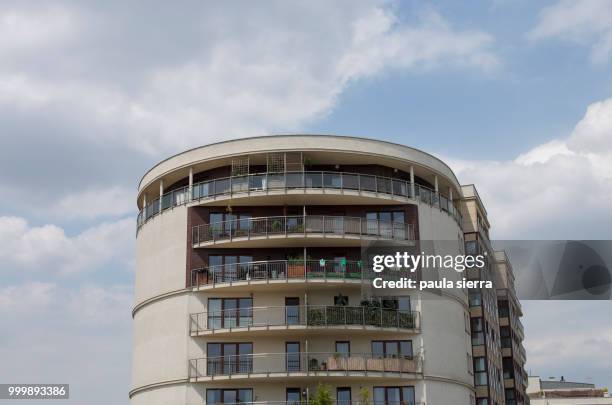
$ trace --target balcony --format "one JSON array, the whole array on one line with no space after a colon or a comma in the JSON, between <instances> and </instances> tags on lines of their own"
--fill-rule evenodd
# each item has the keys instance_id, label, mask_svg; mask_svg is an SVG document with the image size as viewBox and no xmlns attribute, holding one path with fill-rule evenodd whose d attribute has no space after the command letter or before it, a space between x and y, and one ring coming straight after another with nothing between
<instances>
[{"instance_id":1,"label":"balcony","mask_svg":"<svg viewBox=\"0 0 612 405\"><path fill-rule=\"evenodd\" d=\"M383 357L370 354L352 354L344 356L337 353L314 353L302 352L300 353L266 353L193 359L189 361L189 376L192 382L216 380L238 379L242 378L255 379L298 377L355 377L362 378L366 377L381 378L416 378L417 374L422 373L422 360L421 356L405 357Z\"/></svg>"},{"instance_id":2,"label":"balcony","mask_svg":"<svg viewBox=\"0 0 612 405\"><path fill-rule=\"evenodd\" d=\"M411 331L415 332L420 329L420 312L361 306L309 306L278 306L256 307L198 313L190 315L190 331L192 336L230 333L249 332L267 333L312 330L319 335L323 329L335 334L339 330L364 331Z\"/></svg>"},{"instance_id":3,"label":"balcony","mask_svg":"<svg viewBox=\"0 0 612 405\"><path fill-rule=\"evenodd\" d=\"M358 196L368 198L384 199L403 202L414 200L436 207L452 216L460 225L462 221L460 211L454 204L445 197L426 187L400 179L352 173L336 172L306 172L264 173L227 177L196 183L191 187L184 187L171 191L148 203L139 213L137 220L138 229L151 218L173 207L193 202L203 202L243 197L287 194L306 195L313 191L318 194Z\"/></svg>"},{"instance_id":4,"label":"balcony","mask_svg":"<svg viewBox=\"0 0 612 405\"><path fill-rule=\"evenodd\" d=\"M233 242L232 247L239 245L253 247L268 239L288 238L301 244L304 238L313 238L328 246L335 241L349 239L359 243L360 238L390 240L415 240L413 225L402 222L371 220L359 217L308 215L303 216L281 216L239 219L195 226L192 230L192 242L194 247L216 245Z\"/></svg>"},{"instance_id":5,"label":"balcony","mask_svg":"<svg viewBox=\"0 0 612 405\"><path fill-rule=\"evenodd\" d=\"M310 401L304 399L297 401L264 401L242 402L217 402L212 404L208 403L206 405L315 405L314 401ZM409 400L397 401L370 401L366 402L352 401L332 401L330 405L425 405L425 402L417 402Z\"/></svg>"},{"instance_id":6,"label":"balcony","mask_svg":"<svg viewBox=\"0 0 612 405\"><path fill-rule=\"evenodd\" d=\"M363 266L361 261L337 260L322 260L277 260L259 261L213 266L192 270L191 283L192 288L205 289L219 287L260 285L267 286L292 283L354 284L360 286L363 281L371 281L377 274ZM394 274L387 274L385 279L390 279Z\"/></svg>"}]
</instances>

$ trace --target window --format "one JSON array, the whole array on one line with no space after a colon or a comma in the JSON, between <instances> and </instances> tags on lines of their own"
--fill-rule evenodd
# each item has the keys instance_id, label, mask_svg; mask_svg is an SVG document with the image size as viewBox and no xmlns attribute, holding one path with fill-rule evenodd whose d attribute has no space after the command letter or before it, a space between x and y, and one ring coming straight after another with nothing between
<instances>
[{"instance_id":1,"label":"window","mask_svg":"<svg viewBox=\"0 0 612 405\"><path fill-rule=\"evenodd\" d=\"M214 238L223 238L231 236L229 235L239 236L247 234L251 226L251 214L245 213L237 213L239 214L229 213L215 212L209 214L209 220L211 236Z\"/></svg>"},{"instance_id":2,"label":"window","mask_svg":"<svg viewBox=\"0 0 612 405\"><path fill-rule=\"evenodd\" d=\"M350 405L351 403L351 388L349 387L338 387L336 390L336 401L337 405Z\"/></svg>"},{"instance_id":3,"label":"window","mask_svg":"<svg viewBox=\"0 0 612 405\"><path fill-rule=\"evenodd\" d=\"M253 402L253 398L252 389L206 389L206 401L207 405L220 404L250 403Z\"/></svg>"},{"instance_id":4,"label":"window","mask_svg":"<svg viewBox=\"0 0 612 405\"><path fill-rule=\"evenodd\" d=\"M481 398L477 399L477 405L489 405L489 402L487 398Z\"/></svg>"},{"instance_id":5,"label":"window","mask_svg":"<svg viewBox=\"0 0 612 405\"><path fill-rule=\"evenodd\" d=\"M482 345L485 343L484 332L483 318L479 317L477 318L472 318L471 321L472 344L473 345Z\"/></svg>"},{"instance_id":6,"label":"window","mask_svg":"<svg viewBox=\"0 0 612 405\"><path fill-rule=\"evenodd\" d=\"M401 239L405 239L405 215L404 211L394 211L392 212L386 211L380 212L366 212L366 233L373 235L377 235L389 237L396 237Z\"/></svg>"},{"instance_id":7,"label":"window","mask_svg":"<svg viewBox=\"0 0 612 405\"><path fill-rule=\"evenodd\" d=\"M382 358L403 358L412 359L413 355L412 341L408 340L394 341L390 340L388 341L372 341L372 353L373 357Z\"/></svg>"},{"instance_id":8,"label":"window","mask_svg":"<svg viewBox=\"0 0 612 405\"><path fill-rule=\"evenodd\" d=\"M502 361L503 363L503 373L504 379L509 379L514 378L514 366L512 358L504 357Z\"/></svg>"},{"instance_id":9,"label":"window","mask_svg":"<svg viewBox=\"0 0 612 405\"><path fill-rule=\"evenodd\" d=\"M477 307L482 305L482 294L480 290L470 290L469 293L469 306L472 307Z\"/></svg>"},{"instance_id":10,"label":"window","mask_svg":"<svg viewBox=\"0 0 612 405\"><path fill-rule=\"evenodd\" d=\"M499 301L498 307L499 317L509 317L509 305L508 301Z\"/></svg>"},{"instance_id":11,"label":"window","mask_svg":"<svg viewBox=\"0 0 612 405\"><path fill-rule=\"evenodd\" d=\"M232 328L239 327L243 327L252 325L252 298L210 298L208 301L208 311L207 320L209 329Z\"/></svg>"},{"instance_id":12,"label":"window","mask_svg":"<svg viewBox=\"0 0 612 405\"><path fill-rule=\"evenodd\" d=\"M487 385L487 378L486 361L485 357L474 357L474 375L475 385L478 386Z\"/></svg>"},{"instance_id":13,"label":"window","mask_svg":"<svg viewBox=\"0 0 612 405\"><path fill-rule=\"evenodd\" d=\"M506 389L505 392L506 405L515 405L516 403L515 393L514 389Z\"/></svg>"},{"instance_id":14,"label":"window","mask_svg":"<svg viewBox=\"0 0 612 405\"><path fill-rule=\"evenodd\" d=\"M415 391L413 386L406 386L402 387L374 387L373 398L374 405L395 405L400 404L411 405L415 405Z\"/></svg>"},{"instance_id":15,"label":"window","mask_svg":"<svg viewBox=\"0 0 612 405\"><path fill-rule=\"evenodd\" d=\"M471 354L469 353L467 353L467 363L468 373L472 375L473 375L473 359Z\"/></svg>"},{"instance_id":16,"label":"window","mask_svg":"<svg viewBox=\"0 0 612 405\"><path fill-rule=\"evenodd\" d=\"M298 325L300 321L300 316L299 297L285 297L285 319L286 325Z\"/></svg>"},{"instance_id":17,"label":"window","mask_svg":"<svg viewBox=\"0 0 612 405\"><path fill-rule=\"evenodd\" d=\"M348 357L350 354L350 342L346 341L336 341L335 344L335 352L339 354L340 354L341 357Z\"/></svg>"},{"instance_id":18,"label":"window","mask_svg":"<svg viewBox=\"0 0 612 405\"><path fill-rule=\"evenodd\" d=\"M349 302L349 297L341 294L338 294L340 295L334 296L334 305L337 306L347 306Z\"/></svg>"},{"instance_id":19,"label":"window","mask_svg":"<svg viewBox=\"0 0 612 405\"><path fill-rule=\"evenodd\" d=\"M300 342L286 342L286 370L289 372L295 372L300 371Z\"/></svg>"},{"instance_id":20,"label":"window","mask_svg":"<svg viewBox=\"0 0 612 405\"><path fill-rule=\"evenodd\" d=\"M239 279L243 280L248 278L250 270L248 263L253 261L253 257L245 255L208 255L208 261L209 269L212 273L216 282L227 282L234 281Z\"/></svg>"},{"instance_id":21,"label":"window","mask_svg":"<svg viewBox=\"0 0 612 405\"><path fill-rule=\"evenodd\" d=\"M501 347L504 348L511 348L512 346L512 341L510 327L508 326L502 326L500 327Z\"/></svg>"},{"instance_id":22,"label":"window","mask_svg":"<svg viewBox=\"0 0 612 405\"><path fill-rule=\"evenodd\" d=\"M211 375L220 374L226 375L235 374L244 374L252 372L252 343L207 343L207 374Z\"/></svg>"},{"instance_id":23,"label":"window","mask_svg":"<svg viewBox=\"0 0 612 405\"><path fill-rule=\"evenodd\" d=\"M301 403L301 389L299 388L287 388L286 391L286 397L287 405L296 405Z\"/></svg>"}]
</instances>

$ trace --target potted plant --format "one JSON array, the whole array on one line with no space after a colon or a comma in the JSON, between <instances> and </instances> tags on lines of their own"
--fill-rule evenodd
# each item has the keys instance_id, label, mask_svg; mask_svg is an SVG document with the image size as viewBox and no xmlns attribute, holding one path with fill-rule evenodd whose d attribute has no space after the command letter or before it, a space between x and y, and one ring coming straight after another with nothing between
<instances>
[{"instance_id":1,"label":"potted plant","mask_svg":"<svg viewBox=\"0 0 612 405\"><path fill-rule=\"evenodd\" d=\"M305 272L304 261L303 256L290 256L288 259L288 278L305 278Z\"/></svg>"},{"instance_id":2,"label":"potted plant","mask_svg":"<svg viewBox=\"0 0 612 405\"><path fill-rule=\"evenodd\" d=\"M343 370L342 363L341 354L337 352L332 354L331 358L328 359L328 370L333 371Z\"/></svg>"}]
</instances>

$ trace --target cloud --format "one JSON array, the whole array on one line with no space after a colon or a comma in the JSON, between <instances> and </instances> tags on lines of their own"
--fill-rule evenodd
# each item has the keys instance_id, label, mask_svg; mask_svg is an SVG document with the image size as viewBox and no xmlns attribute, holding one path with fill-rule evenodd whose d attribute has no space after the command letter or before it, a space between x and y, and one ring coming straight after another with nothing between
<instances>
[{"instance_id":1,"label":"cloud","mask_svg":"<svg viewBox=\"0 0 612 405\"><path fill-rule=\"evenodd\" d=\"M122 216L126 214L135 212L135 192L130 191L118 186L105 189L91 189L78 192L64 196L51 207L50 213L62 218L85 218L90 219L108 216Z\"/></svg>"},{"instance_id":2,"label":"cloud","mask_svg":"<svg viewBox=\"0 0 612 405\"><path fill-rule=\"evenodd\" d=\"M143 57L134 67L115 57L143 50L136 47L150 46L152 25L112 17L103 10L77 9L70 11L81 20L78 37L92 42L85 44L79 41L66 45L63 55L74 68L48 72L31 68L36 56L13 69L0 72L0 105L34 116L52 112L57 119L85 121L92 127L105 129L87 131L81 134L96 144L102 132L105 141L126 145L139 152L166 153L215 140L278 130L289 131L297 129L307 122L330 112L339 96L350 82L376 75L388 69L408 69L456 66L488 69L499 63L491 48L493 37L480 31L466 31L455 29L437 12L429 10L413 22L401 21L384 1L288 4L280 1L274 13L264 13L254 8L241 9L239 14L231 4L195 9L171 35L181 37L175 48L160 44L156 58ZM139 76L130 82L114 80L113 73L99 68L99 57L107 57L106 64L116 63L123 68L123 77ZM53 36L63 37L69 25L62 13L46 30L54 30ZM129 31L132 38L111 43L98 30ZM38 11L31 10L31 16L22 11L22 30L36 29ZM158 11L147 9L147 16L154 20L167 11L163 7ZM8 19L12 12L5 10L0 19ZM91 48L97 49L97 55L91 56Z\"/></svg>"},{"instance_id":3,"label":"cloud","mask_svg":"<svg viewBox=\"0 0 612 405\"><path fill-rule=\"evenodd\" d=\"M612 220L612 119L612 98L589 105L584 116L567 137L553 140L529 150L510 161L462 161L447 159L463 182L476 184L494 224L492 234L495 239L573 239L577 238L592 239L610 239L612 235L608 225Z\"/></svg>"},{"instance_id":4,"label":"cloud","mask_svg":"<svg viewBox=\"0 0 612 405\"><path fill-rule=\"evenodd\" d=\"M53 7L38 7L34 9L25 9L20 7L8 8L6 3L0 6L0 54L4 57L19 58L32 51L38 52L43 48L54 47L65 44L78 33L78 22L71 10L57 6ZM9 63L5 59L3 63Z\"/></svg>"},{"instance_id":5,"label":"cloud","mask_svg":"<svg viewBox=\"0 0 612 405\"><path fill-rule=\"evenodd\" d=\"M591 46L591 58L593 62L598 63L607 62L612 54L612 3L606 0L583 0L579 1L569 0L561 0L541 12L538 23L533 30L529 33L529 37L534 40L557 38L571 41Z\"/></svg>"},{"instance_id":6,"label":"cloud","mask_svg":"<svg viewBox=\"0 0 612 405\"><path fill-rule=\"evenodd\" d=\"M4 331L18 331L18 333L3 333L0 337L0 356L7 367L0 367L0 380L10 382L29 381L33 382L48 381L71 384L69 404L87 404L128 403L127 394L129 390L131 349L130 328L131 287L124 285L98 285L89 283L75 286L34 282L26 282L0 288L0 315ZM101 386L100 381L105 381L105 387Z\"/></svg>"},{"instance_id":7,"label":"cloud","mask_svg":"<svg viewBox=\"0 0 612 405\"><path fill-rule=\"evenodd\" d=\"M33 282L28 282L22 285L13 285L0 288L0 313L5 313L9 312L13 314L31 311L46 307L55 299L56 287L55 283Z\"/></svg>"},{"instance_id":8,"label":"cloud","mask_svg":"<svg viewBox=\"0 0 612 405\"><path fill-rule=\"evenodd\" d=\"M9 272L21 270L35 271L46 274L91 272L110 262L119 262L128 263L131 259L132 255L135 224L132 218L124 219L114 222L102 223L87 229L75 236L67 236L62 228L55 225L47 225L35 227L30 227L25 219L18 217L0 217L0 259L3 263L3 270Z\"/></svg>"},{"instance_id":9,"label":"cloud","mask_svg":"<svg viewBox=\"0 0 612 405\"><path fill-rule=\"evenodd\" d=\"M602 354L612 352L612 329L609 323L602 320L609 319L610 301L523 301L524 316L523 320L526 332L527 368L537 375L544 377L553 376L559 377L563 375L569 380L574 379L596 378L593 382L608 387L612 379L609 361Z\"/></svg>"}]
</instances>

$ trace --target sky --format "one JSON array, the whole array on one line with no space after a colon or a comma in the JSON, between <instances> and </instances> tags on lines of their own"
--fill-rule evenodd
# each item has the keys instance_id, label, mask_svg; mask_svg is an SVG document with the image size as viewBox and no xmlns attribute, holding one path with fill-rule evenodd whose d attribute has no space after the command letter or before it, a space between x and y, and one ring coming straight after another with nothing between
<instances>
[{"instance_id":1,"label":"sky","mask_svg":"<svg viewBox=\"0 0 612 405\"><path fill-rule=\"evenodd\" d=\"M604 0L572 1L483 0L466 3L453 1L271 1L259 2L15 1L0 1L0 330L0 382L71 383L71 404L127 404L130 387L131 319L137 184L144 172L160 160L188 148L220 140L274 133L330 133L371 137L418 147L447 161L463 184L475 183L490 215L493 239L612 239L612 2ZM533 374L592 382L612 388L612 304L608 302L524 302L527 367Z\"/></svg>"}]
</instances>

